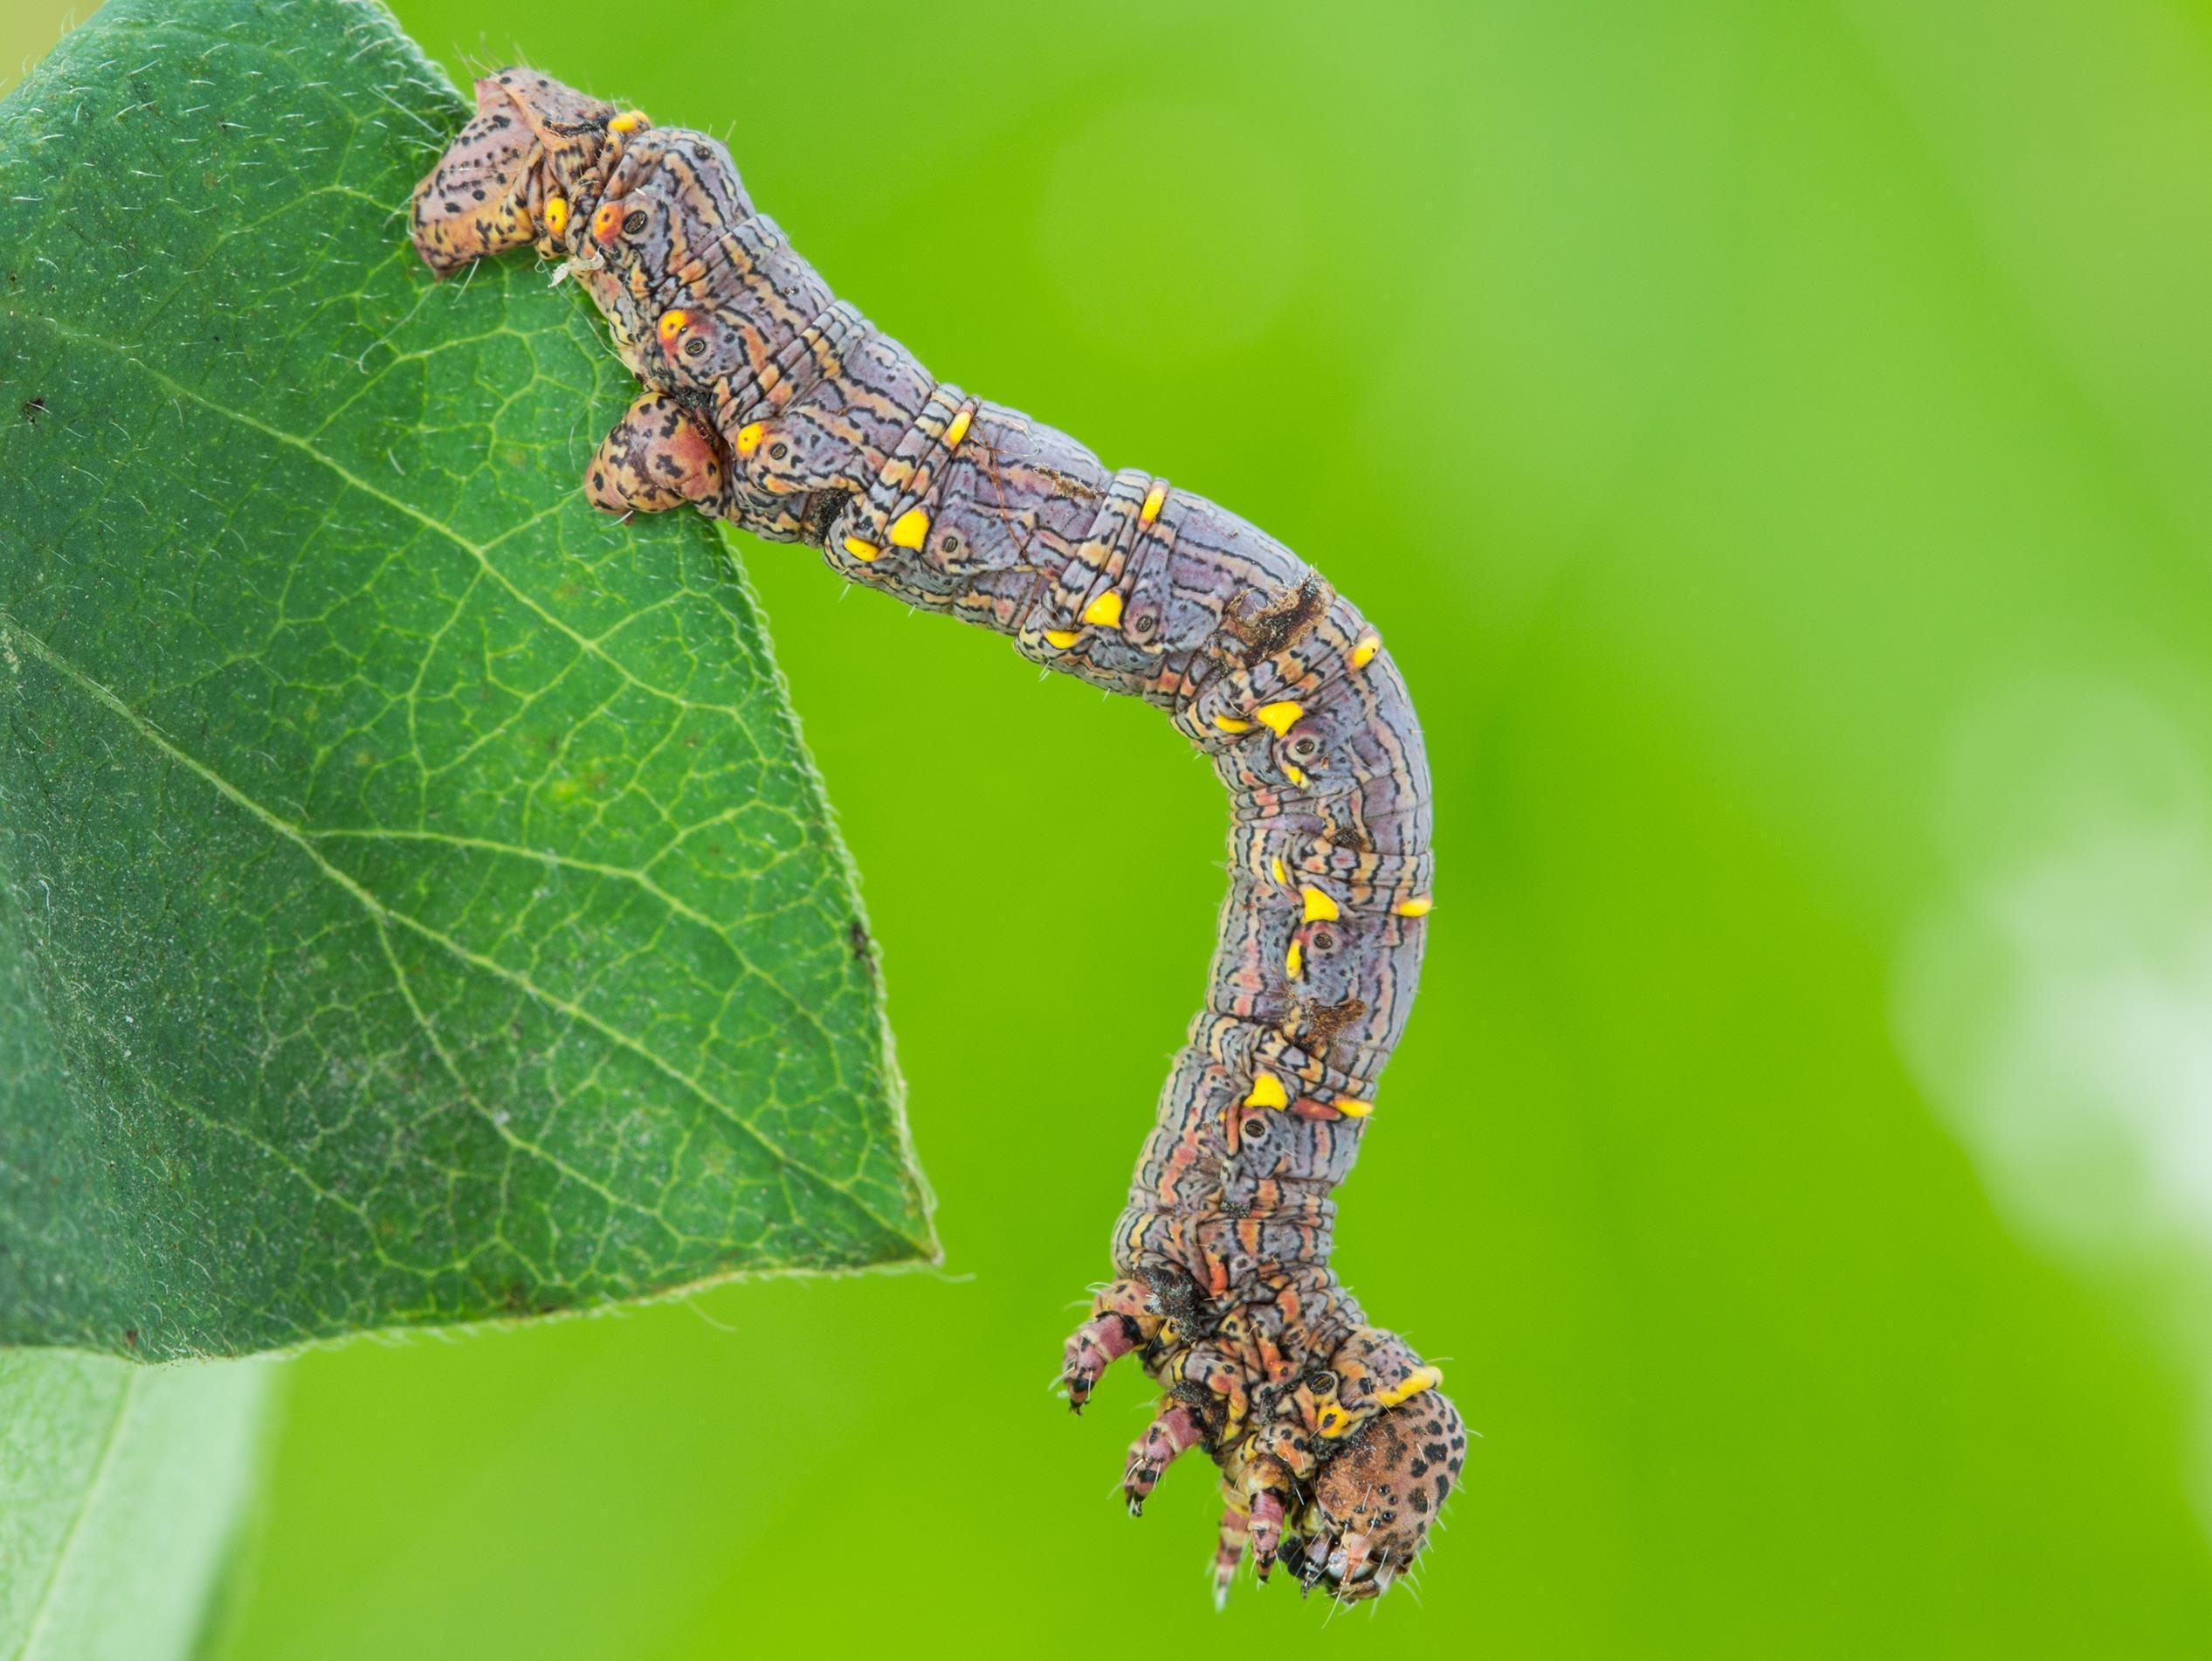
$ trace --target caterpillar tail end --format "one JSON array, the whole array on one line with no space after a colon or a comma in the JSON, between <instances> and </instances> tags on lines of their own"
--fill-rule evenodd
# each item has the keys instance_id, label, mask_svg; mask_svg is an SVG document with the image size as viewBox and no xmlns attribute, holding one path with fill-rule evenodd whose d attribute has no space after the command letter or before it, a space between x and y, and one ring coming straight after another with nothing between
<instances>
[{"instance_id":1,"label":"caterpillar tail end","mask_svg":"<svg viewBox=\"0 0 2212 1661\"><path fill-rule=\"evenodd\" d=\"M1107 1365L1133 1352L1168 1393L1126 1457L1120 1493L1130 1513L1139 1515L1170 1464L1194 1447L1205 1447L1223 1470L1226 1506L1209 1570L1216 1607L1224 1607L1238 1568L1249 1554L1256 1578L1264 1584L1279 1563L1305 1593L1353 1603L1377 1597L1412 1566L1463 1468L1468 1437L1458 1411L1437 1387L1442 1375L1391 1333L1362 1327L1291 1385L1254 1387L1213 1338L1194 1341L1182 1302L1171 1318L1141 1281L1122 1280L1099 1294L1092 1317L1066 1341L1060 1382L1072 1408L1081 1409Z\"/></svg>"},{"instance_id":2,"label":"caterpillar tail end","mask_svg":"<svg viewBox=\"0 0 2212 1661\"><path fill-rule=\"evenodd\" d=\"M1382 1412L1354 1434L1340 1453L1320 1467L1299 1537L1285 1547L1284 1561L1299 1572L1302 1588L1324 1591L1340 1602L1354 1602L1378 1596L1414 1563L1444 1503L1459 1480L1467 1443L1464 1423L1450 1399L1431 1388Z\"/></svg>"}]
</instances>

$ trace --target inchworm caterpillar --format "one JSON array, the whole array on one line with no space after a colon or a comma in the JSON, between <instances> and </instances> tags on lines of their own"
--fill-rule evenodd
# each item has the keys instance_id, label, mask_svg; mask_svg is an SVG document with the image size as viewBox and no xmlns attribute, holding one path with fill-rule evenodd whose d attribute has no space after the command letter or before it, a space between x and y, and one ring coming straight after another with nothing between
<instances>
[{"instance_id":1,"label":"inchworm caterpillar","mask_svg":"<svg viewBox=\"0 0 2212 1661\"><path fill-rule=\"evenodd\" d=\"M585 470L589 500L613 513L695 506L768 539L810 542L846 577L1012 636L1025 657L1158 706L1209 755L1233 797L1232 873L1207 1001L1175 1062L1113 1242L1116 1274L1065 1347L1061 1382L1078 1410L1105 1366L1133 1351L1164 1392L1159 1414L1130 1451L1122 1486L1134 1513L1177 1455L1202 1444L1220 1466L1226 1504L1214 1567L1220 1597L1248 1547L1262 1579L1276 1561L1343 1601L1375 1596L1411 1563L1463 1464L1466 1434L1433 1368L1366 1317L1329 1269L1334 1187L1348 1172L1414 995L1430 901L1430 783L1406 687L1373 628L1313 570L1251 524L1147 472L1112 472L1065 435L941 383L829 289L750 201L723 146L699 133L651 124L526 70L508 70L477 83L478 112L413 197L413 241L435 273L527 245L580 278L644 389Z\"/></svg>"}]
</instances>

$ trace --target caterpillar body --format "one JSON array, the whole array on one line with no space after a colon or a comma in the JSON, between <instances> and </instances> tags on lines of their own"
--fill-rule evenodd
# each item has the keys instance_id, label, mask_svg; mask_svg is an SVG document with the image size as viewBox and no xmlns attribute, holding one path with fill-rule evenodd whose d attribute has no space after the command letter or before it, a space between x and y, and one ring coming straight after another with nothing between
<instances>
[{"instance_id":1,"label":"caterpillar body","mask_svg":"<svg viewBox=\"0 0 2212 1661\"><path fill-rule=\"evenodd\" d=\"M1115 1274L1065 1347L1061 1384L1078 1411L1105 1367L1132 1352L1163 1391L1159 1414L1128 1452L1122 1489L1134 1513L1177 1456L1202 1445L1220 1467L1225 1506L1214 1562L1217 1599L1248 1552L1261 1579L1279 1561L1305 1586L1349 1602L1378 1595L1411 1564L1463 1465L1467 1434L1434 1368L1367 1317L1330 1270L1334 1187L1349 1171L1415 993L1430 899L1430 787L1407 688L1374 629L1317 572L1245 520L1148 472L1109 471L1069 437L932 378L909 353L839 300L751 203L723 146L515 68L478 82L478 111L413 197L412 240L435 273L528 245L580 279L644 389L584 470L589 499L612 513L694 507L770 539L812 543L847 578L1005 633L1036 662L1157 705L1209 757L1232 798L1231 872L1207 1001L1175 1064L1112 1244Z\"/></svg>"}]
</instances>

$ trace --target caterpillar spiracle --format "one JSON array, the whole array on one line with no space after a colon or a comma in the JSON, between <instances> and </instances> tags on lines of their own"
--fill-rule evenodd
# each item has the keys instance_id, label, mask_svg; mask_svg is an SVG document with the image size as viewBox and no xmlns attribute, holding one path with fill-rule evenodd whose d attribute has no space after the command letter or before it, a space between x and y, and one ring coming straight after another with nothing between
<instances>
[{"instance_id":1,"label":"caterpillar spiracle","mask_svg":"<svg viewBox=\"0 0 2212 1661\"><path fill-rule=\"evenodd\" d=\"M810 543L846 578L1010 635L1026 658L1159 706L1209 758L1232 798L1231 872L1207 1000L1175 1061L1112 1244L1115 1275L1065 1347L1061 1384L1078 1411L1105 1367L1132 1352L1163 1392L1159 1413L1128 1452L1122 1492L1134 1513L1178 1455L1202 1446L1219 1466L1225 1506L1214 1564L1217 1600L1248 1550L1261 1579L1279 1561L1306 1587L1350 1602L1379 1595L1411 1564L1463 1465L1467 1434L1434 1368L1366 1315L1330 1270L1334 1187L1349 1171L1415 993L1431 895L1430 787L1421 736L1403 680L1368 623L1313 569L1244 520L1148 472L1109 471L1066 435L934 379L909 352L838 299L750 200L722 144L599 101L533 72L513 68L477 82L477 111L412 198L411 238L434 273L527 245L580 279L644 389L585 468L589 500L611 513L695 507L768 539Z\"/></svg>"}]
</instances>

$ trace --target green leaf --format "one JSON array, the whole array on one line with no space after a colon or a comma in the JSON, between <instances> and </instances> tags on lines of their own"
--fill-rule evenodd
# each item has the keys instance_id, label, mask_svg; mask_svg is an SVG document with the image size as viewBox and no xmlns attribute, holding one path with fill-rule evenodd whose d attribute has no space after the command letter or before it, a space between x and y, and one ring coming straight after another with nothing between
<instances>
[{"instance_id":1,"label":"green leaf","mask_svg":"<svg viewBox=\"0 0 2212 1661\"><path fill-rule=\"evenodd\" d=\"M190 1655L217 1616L217 1588L255 1512L272 1368L262 1361L148 1368L83 1354L0 1352L0 1656L14 1661L147 1661Z\"/></svg>"},{"instance_id":2,"label":"green leaf","mask_svg":"<svg viewBox=\"0 0 2212 1661\"><path fill-rule=\"evenodd\" d=\"M532 1314L640 1297L737 1272L896 1264L934 1252L855 882L780 686L757 609L708 527L689 513L617 525L582 502L579 470L630 394L586 310L523 258L437 286L405 245L403 205L465 108L381 10L342 0L114 0L0 104L0 1342L64 1344L146 1357L243 1354L371 1327Z\"/></svg>"}]
</instances>

